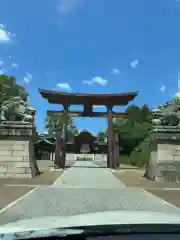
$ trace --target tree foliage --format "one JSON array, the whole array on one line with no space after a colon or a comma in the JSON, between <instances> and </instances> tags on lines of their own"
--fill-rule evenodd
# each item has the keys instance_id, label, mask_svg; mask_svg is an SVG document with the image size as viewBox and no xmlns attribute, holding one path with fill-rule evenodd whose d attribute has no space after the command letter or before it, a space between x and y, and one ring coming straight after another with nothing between
<instances>
[{"instance_id":1,"label":"tree foliage","mask_svg":"<svg viewBox=\"0 0 180 240\"><path fill-rule=\"evenodd\" d=\"M172 104L176 105L180 105L180 97L178 96L174 98L173 98L171 102Z\"/></svg>"},{"instance_id":2,"label":"tree foliage","mask_svg":"<svg viewBox=\"0 0 180 240\"><path fill-rule=\"evenodd\" d=\"M102 142L106 142L105 141L107 137L107 131L100 130L97 134L97 137L98 141Z\"/></svg>"},{"instance_id":3,"label":"tree foliage","mask_svg":"<svg viewBox=\"0 0 180 240\"><path fill-rule=\"evenodd\" d=\"M49 133L51 133L57 128L63 128L64 120L63 116L53 117L55 116L47 116L45 120L45 126L48 130ZM70 119L69 115L67 119L67 124L68 126L74 123L73 122L72 118L71 117Z\"/></svg>"},{"instance_id":4,"label":"tree foliage","mask_svg":"<svg viewBox=\"0 0 180 240\"><path fill-rule=\"evenodd\" d=\"M70 125L69 126L69 127L67 131L67 137L68 141L73 141L75 136L78 134L78 130L74 123Z\"/></svg>"},{"instance_id":5,"label":"tree foliage","mask_svg":"<svg viewBox=\"0 0 180 240\"><path fill-rule=\"evenodd\" d=\"M144 164L145 160L146 153L149 145L148 144L144 145L143 142L148 136L152 126L151 122L152 118L152 114L150 109L149 109L147 105L143 105L142 107L139 107L135 105L132 105L127 108L126 112L128 113L128 118L126 119L115 119L113 123L114 130L115 130L119 133L120 139L120 146L122 147L122 151L121 154L124 154L130 156L131 160L131 164L138 165ZM138 147L141 146L146 146L145 154L144 152L145 151ZM141 161L139 157L137 159L136 155L142 155Z\"/></svg>"},{"instance_id":6,"label":"tree foliage","mask_svg":"<svg viewBox=\"0 0 180 240\"><path fill-rule=\"evenodd\" d=\"M47 116L45 120L45 126L48 131L49 136L50 135L54 135L54 131L58 128L63 128L64 120L63 116L58 117L48 116ZM68 141L72 141L74 137L78 132L78 129L76 127L74 122L72 118L68 116L67 121L67 137Z\"/></svg>"}]
</instances>

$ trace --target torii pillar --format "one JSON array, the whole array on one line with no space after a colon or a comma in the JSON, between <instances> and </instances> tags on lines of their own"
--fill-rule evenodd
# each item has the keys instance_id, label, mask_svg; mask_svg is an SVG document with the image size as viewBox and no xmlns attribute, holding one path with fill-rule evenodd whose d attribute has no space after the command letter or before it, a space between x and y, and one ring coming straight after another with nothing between
<instances>
[{"instance_id":1,"label":"torii pillar","mask_svg":"<svg viewBox=\"0 0 180 240\"><path fill-rule=\"evenodd\" d=\"M64 121L63 128L63 137L62 135L63 141L63 147L62 162L62 168L65 168L66 164L66 153L67 149L66 145L67 139L67 127L68 111L69 105L63 105L64 109L63 114L63 123Z\"/></svg>"},{"instance_id":2,"label":"torii pillar","mask_svg":"<svg viewBox=\"0 0 180 240\"><path fill-rule=\"evenodd\" d=\"M108 162L107 166L108 168L112 168L116 167L114 165L114 149L113 144L114 146L113 135L113 122L112 107L114 106L110 105L107 105L107 109L108 125L108 159L107 164Z\"/></svg>"}]
</instances>

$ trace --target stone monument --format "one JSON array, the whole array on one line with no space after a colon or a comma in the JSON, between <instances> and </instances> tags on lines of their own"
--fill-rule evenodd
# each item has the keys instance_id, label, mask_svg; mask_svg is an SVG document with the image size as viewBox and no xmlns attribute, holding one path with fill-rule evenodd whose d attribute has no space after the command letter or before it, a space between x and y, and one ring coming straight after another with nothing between
<instances>
[{"instance_id":1,"label":"stone monument","mask_svg":"<svg viewBox=\"0 0 180 240\"><path fill-rule=\"evenodd\" d=\"M4 102L1 107L0 112L0 178L30 178L36 176L39 172L37 164L34 155L34 145L36 138L36 128L34 122L35 113L35 109L31 107L24 101L19 97L12 97L11 99Z\"/></svg>"},{"instance_id":2,"label":"stone monument","mask_svg":"<svg viewBox=\"0 0 180 240\"><path fill-rule=\"evenodd\" d=\"M160 108L153 111L154 119L152 120L153 128L150 132L150 137L149 135L150 141L151 153L149 162L146 168L145 176L150 179L156 181L161 181L180 182L180 105L176 105L171 102L167 103L167 104L160 106Z\"/></svg>"}]
</instances>

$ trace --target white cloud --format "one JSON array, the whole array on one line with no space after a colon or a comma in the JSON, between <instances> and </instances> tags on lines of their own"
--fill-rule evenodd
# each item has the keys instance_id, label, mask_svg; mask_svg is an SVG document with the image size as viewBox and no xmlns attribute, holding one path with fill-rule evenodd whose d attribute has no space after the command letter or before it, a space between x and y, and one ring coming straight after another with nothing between
<instances>
[{"instance_id":1,"label":"white cloud","mask_svg":"<svg viewBox=\"0 0 180 240\"><path fill-rule=\"evenodd\" d=\"M177 92L175 93L175 97L180 97L180 72L178 73L177 82Z\"/></svg>"},{"instance_id":2,"label":"white cloud","mask_svg":"<svg viewBox=\"0 0 180 240\"><path fill-rule=\"evenodd\" d=\"M12 37L16 36L15 35L15 33L10 33L12 32L7 31L5 25L1 24L0 25L0 43L6 43L11 41Z\"/></svg>"},{"instance_id":3,"label":"white cloud","mask_svg":"<svg viewBox=\"0 0 180 240\"><path fill-rule=\"evenodd\" d=\"M70 14L75 11L82 6L85 1L86 0L59 0L59 5L58 3L57 10L59 15L62 16Z\"/></svg>"},{"instance_id":4,"label":"white cloud","mask_svg":"<svg viewBox=\"0 0 180 240\"><path fill-rule=\"evenodd\" d=\"M139 59L138 61L137 59L132 61L128 64L130 64L131 68L133 68L133 69L137 67L139 63Z\"/></svg>"},{"instance_id":5,"label":"white cloud","mask_svg":"<svg viewBox=\"0 0 180 240\"><path fill-rule=\"evenodd\" d=\"M90 86L94 84L93 81L89 80L83 80L82 83Z\"/></svg>"},{"instance_id":6,"label":"white cloud","mask_svg":"<svg viewBox=\"0 0 180 240\"><path fill-rule=\"evenodd\" d=\"M4 61L0 60L0 66L1 68L4 63Z\"/></svg>"},{"instance_id":7,"label":"white cloud","mask_svg":"<svg viewBox=\"0 0 180 240\"><path fill-rule=\"evenodd\" d=\"M57 89L58 88L69 91L71 90L71 88L68 83L58 83L57 85Z\"/></svg>"},{"instance_id":8,"label":"white cloud","mask_svg":"<svg viewBox=\"0 0 180 240\"><path fill-rule=\"evenodd\" d=\"M6 70L2 68L0 70L0 75L2 75L6 73Z\"/></svg>"},{"instance_id":9,"label":"white cloud","mask_svg":"<svg viewBox=\"0 0 180 240\"><path fill-rule=\"evenodd\" d=\"M24 82L28 84L31 80L32 82L32 75L31 74L27 72L24 78Z\"/></svg>"},{"instance_id":10,"label":"white cloud","mask_svg":"<svg viewBox=\"0 0 180 240\"><path fill-rule=\"evenodd\" d=\"M114 68L111 70L112 74L117 75L118 75L122 72L118 69L116 68Z\"/></svg>"},{"instance_id":11,"label":"white cloud","mask_svg":"<svg viewBox=\"0 0 180 240\"><path fill-rule=\"evenodd\" d=\"M14 62L13 64L12 62L12 67L14 68L18 68L19 66L19 64Z\"/></svg>"},{"instance_id":12,"label":"white cloud","mask_svg":"<svg viewBox=\"0 0 180 240\"><path fill-rule=\"evenodd\" d=\"M93 82L103 86L107 84L108 81L105 79L99 76L97 76L93 78L92 79Z\"/></svg>"},{"instance_id":13,"label":"white cloud","mask_svg":"<svg viewBox=\"0 0 180 240\"><path fill-rule=\"evenodd\" d=\"M176 92L175 95L175 97L180 97L180 92Z\"/></svg>"},{"instance_id":14,"label":"white cloud","mask_svg":"<svg viewBox=\"0 0 180 240\"><path fill-rule=\"evenodd\" d=\"M98 84L104 86L106 85L108 81L105 79L99 76L96 76L91 79L93 80L83 80L82 83L90 86L94 84Z\"/></svg>"},{"instance_id":15,"label":"white cloud","mask_svg":"<svg viewBox=\"0 0 180 240\"><path fill-rule=\"evenodd\" d=\"M0 29L0 41L1 43L5 42L9 42L10 40L10 38L9 35L6 33L7 32L2 29Z\"/></svg>"},{"instance_id":16,"label":"white cloud","mask_svg":"<svg viewBox=\"0 0 180 240\"><path fill-rule=\"evenodd\" d=\"M178 73L178 78L177 82L178 83L177 86L178 84L177 88L178 86L178 91L180 91L180 73Z\"/></svg>"},{"instance_id":17,"label":"white cloud","mask_svg":"<svg viewBox=\"0 0 180 240\"><path fill-rule=\"evenodd\" d=\"M161 92L163 93L166 89L166 88L163 84L160 89Z\"/></svg>"}]
</instances>

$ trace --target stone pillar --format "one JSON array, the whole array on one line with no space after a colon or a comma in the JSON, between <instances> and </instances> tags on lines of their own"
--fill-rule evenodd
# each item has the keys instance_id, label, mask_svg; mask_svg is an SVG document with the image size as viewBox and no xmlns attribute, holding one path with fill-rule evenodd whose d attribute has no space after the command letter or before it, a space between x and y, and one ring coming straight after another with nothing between
<instances>
[{"instance_id":1,"label":"stone pillar","mask_svg":"<svg viewBox=\"0 0 180 240\"><path fill-rule=\"evenodd\" d=\"M180 182L180 129L179 127L171 126L157 126L157 127L153 129L150 133L150 149L151 149L149 162L146 168L145 176L149 179L156 181L163 181Z\"/></svg>"},{"instance_id":2,"label":"stone pillar","mask_svg":"<svg viewBox=\"0 0 180 240\"><path fill-rule=\"evenodd\" d=\"M110 168L114 168L114 156L113 141L113 127L112 112L112 107L111 105L107 105L108 115L107 113L108 117L108 167Z\"/></svg>"},{"instance_id":3,"label":"stone pillar","mask_svg":"<svg viewBox=\"0 0 180 240\"><path fill-rule=\"evenodd\" d=\"M57 168L62 168L63 161L62 160L62 130L60 129L56 129L56 142L55 155L54 168L59 169Z\"/></svg>"},{"instance_id":4,"label":"stone pillar","mask_svg":"<svg viewBox=\"0 0 180 240\"><path fill-rule=\"evenodd\" d=\"M119 155L119 136L117 132L114 132L114 141L115 141L114 145L115 159L115 168L120 165L119 162L120 162Z\"/></svg>"},{"instance_id":5,"label":"stone pillar","mask_svg":"<svg viewBox=\"0 0 180 240\"><path fill-rule=\"evenodd\" d=\"M116 167L117 155L116 142L115 133L113 133L113 158L114 156L113 169L117 168Z\"/></svg>"},{"instance_id":6,"label":"stone pillar","mask_svg":"<svg viewBox=\"0 0 180 240\"><path fill-rule=\"evenodd\" d=\"M39 171L35 157L34 145L36 140L36 130L34 125L26 123L18 122L7 122L0 125L0 178L31 178L39 174Z\"/></svg>"},{"instance_id":7,"label":"stone pillar","mask_svg":"<svg viewBox=\"0 0 180 240\"><path fill-rule=\"evenodd\" d=\"M69 107L68 105L64 105L64 111L63 116L64 120L63 135L63 165L62 163L63 168L65 168L66 162L66 154L67 148L66 144L67 140L67 127L68 111L68 107Z\"/></svg>"}]
</instances>

